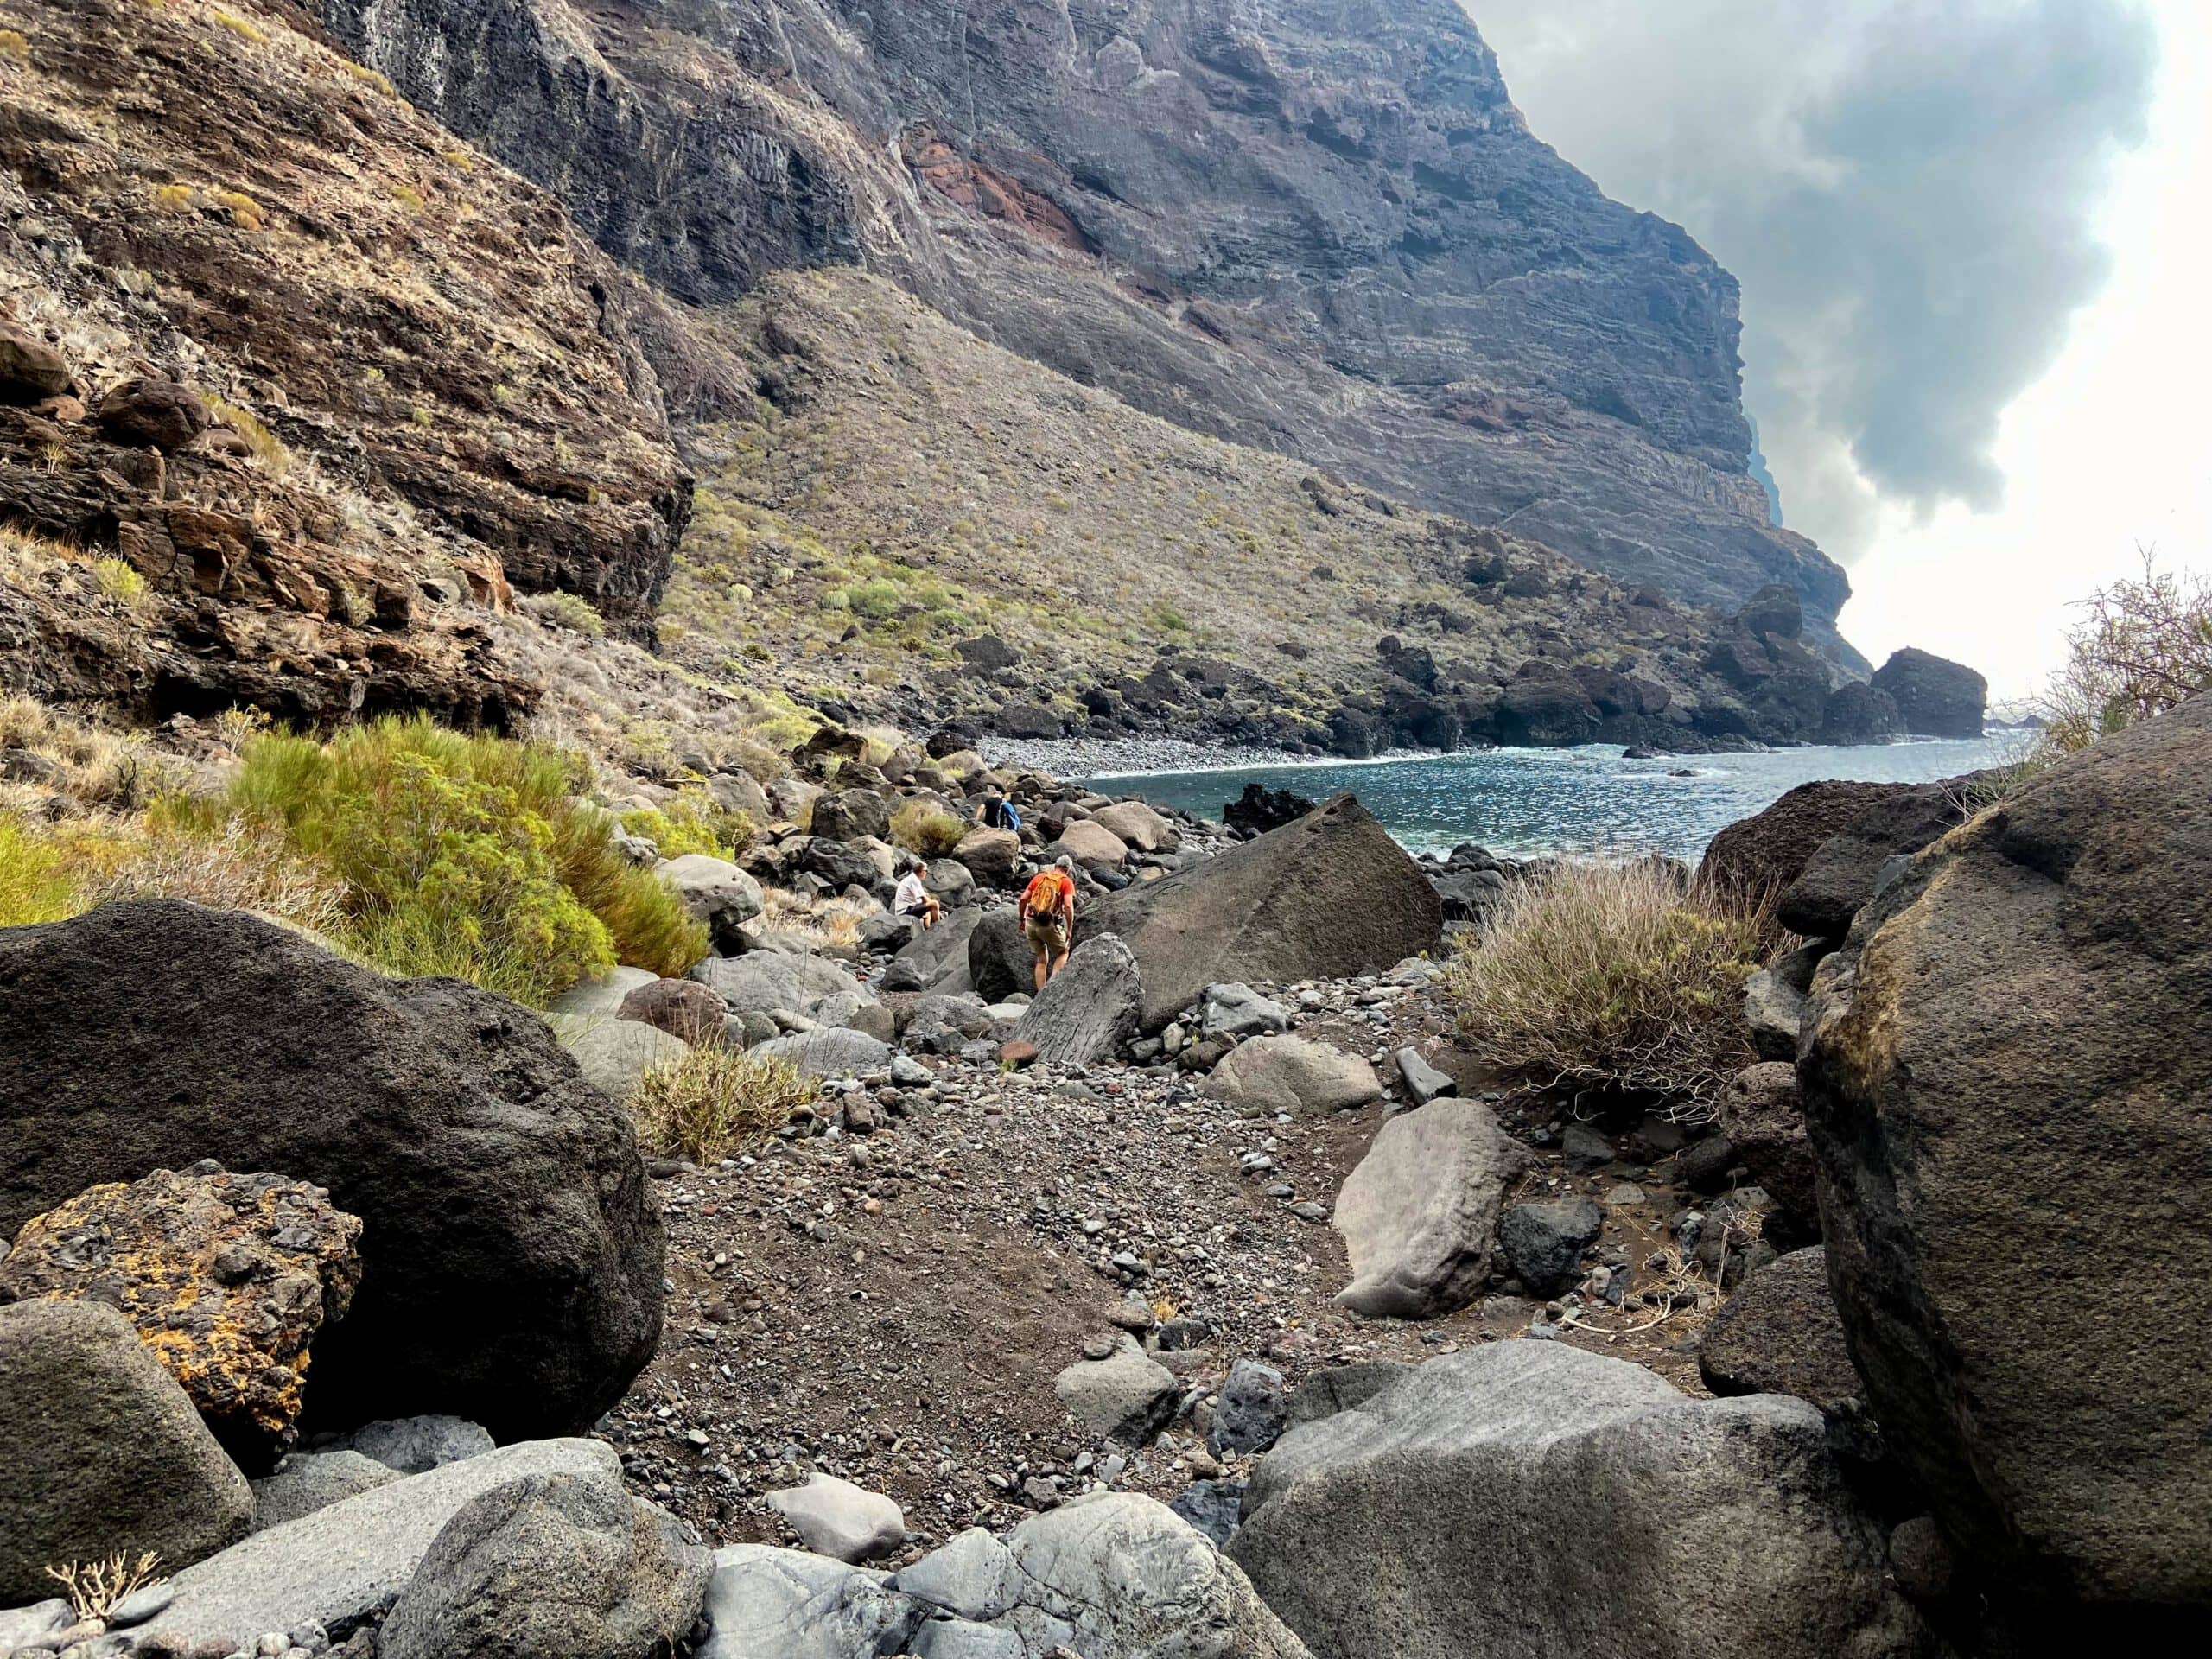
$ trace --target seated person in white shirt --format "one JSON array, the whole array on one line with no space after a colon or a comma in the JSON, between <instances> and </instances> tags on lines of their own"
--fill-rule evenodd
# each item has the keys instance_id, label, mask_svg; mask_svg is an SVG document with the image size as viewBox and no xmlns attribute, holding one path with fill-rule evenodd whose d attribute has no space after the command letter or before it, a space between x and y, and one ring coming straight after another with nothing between
<instances>
[{"instance_id":1,"label":"seated person in white shirt","mask_svg":"<svg viewBox=\"0 0 2212 1659\"><path fill-rule=\"evenodd\" d=\"M918 861L898 884L894 894L893 907L895 913L918 919L924 929L931 928L942 915L941 903L927 892L925 885L927 866Z\"/></svg>"}]
</instances>

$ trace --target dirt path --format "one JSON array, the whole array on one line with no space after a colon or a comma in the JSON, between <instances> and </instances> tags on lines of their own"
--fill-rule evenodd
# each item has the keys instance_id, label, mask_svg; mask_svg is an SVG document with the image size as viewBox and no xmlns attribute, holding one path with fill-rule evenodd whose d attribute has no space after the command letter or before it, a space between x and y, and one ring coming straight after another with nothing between
<instances>
[{"instance_id":1,"label":"dirt path","mask_svg":"<svg viewBox=\"0 0 2212 1659\"><path fill-rule=\"evenodd\" d=\"M687 1173L657 1184L669 1220L671 1294L662 1353L604 1427L638 1487L724 1541L785 1537L760 1497L818 1469L888 1494L902 1505L917 1549L972 1524L1002 1525L1098 1479L1169 1498L1212 1466L1203 1452L1205 1397L1238 1357L1267 1358L1295 1382L1315 1368L1371 1357L1415 1360L1469 1343L1519 1337L1539 1305L1502 1296L1431 1325L1370 1324L1331 1305L1347 1276L1342 1242L1329 1224L1299 1217L1293 1204L1329 1205L1395 1103L1307 1123L1249 1120L1202 1095L1199 1078L1118 1065L1012 1073L935 1059L929 1089L874 1090L875 1130L781 1141L737 1167ZM1197 1346L1159 1355L1185 1386L1186 1414L1157 1444L1115 1465L1117 1451L1065 1414L1052 1384L1134 1293L1162 1320L1193 1316L1211 1328ZM1325 1006L1302 1017L1298 1033L1367 1055L1418 1040L1471 1092L1484 1082L1471 1059L1441 1044L1448 1023L1427 990L1351 982L1319 987ZM1674 1201L1662 1182L1633 1163L1570 1176L1556 1153L1543 1153L1523 1195L1570 1188L1595 1197L1639 1174L1651 1203L1610 1211L1600 1257L1626 1263L1641 1286ZM1578 1313L1600 1331L1566 1330L1562 1338L1642 1360L1695 1390L1694 1360L1674 1350L1688 1323L1606 1340L1653 1316L1633 1308ZM1508 1132L1539 1139L1552 1119L1498 1105ZM1274 1166L1246 1173L1239 1160L1257 1152Z\"/></svg>"}]
</instances>

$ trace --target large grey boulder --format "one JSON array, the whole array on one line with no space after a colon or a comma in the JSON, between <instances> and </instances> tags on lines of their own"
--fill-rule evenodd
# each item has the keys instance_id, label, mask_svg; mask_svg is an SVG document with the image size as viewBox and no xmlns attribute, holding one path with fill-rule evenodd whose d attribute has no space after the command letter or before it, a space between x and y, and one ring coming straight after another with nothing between
<instances>
[{"instance_id":1,"label":"large grey boulder","mask_svg":"<svg viewBox=\"0 0 2212 1659\"><path fill-rule=\"evenodd\" d=\"M1488 1279L1503 1191L1528 1164L1528 1152L1501 1132L1490 1109L1479 1102L1444 1097L1385 1122L1363 1160L1346 1179L1334 1207L1333 1224L1344 1238L1352 1273L1351 1283L1335 1298L1337 1303L1368 1318L1430 1319L1454 1312L1474 1299Z\"/></svg>"},{"instance_id":2,"label":"large grey boulder","mask_svg":"<svg viewBox=\"0 0 2212 1659\"><path fill-rule=\"evenodd\" d=\"M634 1093L647 1070L681 1058L691 1046L683 1039L651 1024L623 1018L598 1018L579 1024L563 1023L556 1028L560 1042L575 1059L586 1081L611 1100L625 1103Z\"/></svg>"},{"instance_id":3,"label":"large grey boulder","mask_svg":"<svg viewBox=\"0 0 2212 1659\"><path fill-rule=\"evenodd\" d=\"M1092 820L1129 846L1147 853L1173 850L1179 843L1179 835L1172 823L1146 802L1132 800L1103 807L1092 814Z\"/></svg>"},{"instance_id":4,"label":"large grey boulder","mask_svg":"<svg viewBox=\"0 0 2212 1659\"><path fill-rule=\"evenodd\" d=\"M153 1550L168 1564L184 1565L208 1556L245 1532L254 1512L252 1491L203 1422L184 1391L116 1309L94 1302L48 1300L0 1306L0 1606L41 1600L56 1586L44 1568Z\"/></svg>"},{"instance_id":5,"label":"large grey boulder","mask_svg":"<svg viewBox=\"0 0 2212 1659\"><path fill-rule=\"evenodd\" d=\"M740 928L763 913L765 899L760 883L732 862L709 855L694 853L662 861L655 870L675 888L688 913L708 927L710 940L719 948L734 945Z\"/></svg>"},{"instance_id":6,"label":"large grey boulder","mask_svg":"<svg viewBox=\"0 0 2212 1659\"><path fill-rule=\"evenodd\" d=\"M548 1008L549 1023L558 1018L572 1018L580 1021L615 1017L628 997L637 990L658 982L658 976L645 969L617 966L597 976L582 982L554 1000Z\"/></svg>"},{"instance_id":7,"label":"large grey boulder","mask_svg":"<svg viewBox=\"0 0 2212 1659\"><path fill-rule=\"evenodd\" d=\"M862 1075L887 1069L893 1052L888 1044L866 1033L848 1027L819 1027L808 1032L789 1033L756 1045L751 1052L760 1056L788 1059L804 1073L817 1077L848 1077Z\"/></svg>"},{"instance_id":8,"label":"large grey boulder","mask_svg":"<svg viewBox=\"0 0 2212 1659\"><path fill-rule=\"evenodd\" d=\"M1821 1415L1806 1403L1774 1395L1723 1401L1691 1400L1645 1368L1552 1343L1521 1341L1475 1348L1429 1362L1354 1408L1291 1430L1258 1468L1247 1494L1245 1522L1227 1548L1264 1599L1324 1659L1900 1659L1920 1649L1917 1622L1886 1585L1882 1529L1857 1510L1826 1447Z\"/></svg>"},{"instance_id":9,"label":"large grey boulder","mask_svg":"<svg viewBox=\"0 0 2212 1659\"><path fill-rule=\"evenodd\" d=\"M1173 1376L1125 1334L1115 1351L1103 1359L1080 1361L1064 1369L1055 1378L1054 1390L1069 1411L1097 1433L1133 1446L1143 1446L1172 1420L1179 1392Z\"/></svg>"},{"instance_id":10,"label":"large grey boulder","mask_svg":"<svg viewBox=\"0 0 2212 1659\"><path fill-rule=\"evenodd\" d=\"M1309 1659L1306 1649L1261 1601L1243 1573L1180 1517L1150 1498L1133 1494L1096 1492L1024 1522L1001 1539L977 1529L959 1535L916 1564L889 1576L798 1552L743 1545L721 1550L707 1607L714 1633L694 1659L861 1659L861 1656L912 1656L913 1659L1050 1659L1072 1652L1084 1659Z\"/></svg>"},{"instance_id":11,"label":"large grey boulder","mask_svg":"<svg viewBox=\"0 0 2212 1659\"><path fill-rule=\"evenodd\" d=\"M603 1471L524 1474L480 1494L461 1507L436 1535L378 1636L380 1659L658 1659L696 1623L712 1570L711 1558L666 1511L626 1493L619 1477Z\"/></svg>"},{"instance_id":12,"label":"large grey boulder","mask_svg":"<svg viewBox=\"0 0 2212 1659\"><path fill-rule=\"evenodd\" d=\"M814 799L809 825L811 835L836 841L882 840L890 836L891 805L883 795L871 789L855 788L823 793Z\"/></svg>"},{"instance_id":13,"label":"large grey boulder","mask_svg":"<svg viewBox=\"0 0 2212 1659\"><path fill-rule=\"evenodd\" d=\"M1318 1117L1371 1103L1382 1097L1382 1086L1371 1065L1363 1058L1311 1039L1280 1035L1258 1037L1235 1048L1214 1068L1205 1086L1205 1094L1256 1116L1287 1112L1300 1117Z\"/></svg>"},{"instance_id":14,"label":"large grey boulder","mask_svg":"<svg viewBox=\"0 0 2212 1659\"><path fill-rule=\"evenodd\" d=\"M1441 906L1415 861L1347 794L1281 829L1154 882L1137 884L1082 906L1077 937L1112 931L1129 947L1143 975L1143 1029L1155 1032L1198 1000L1207 985L1223 982L1287 982L1379 972L1435 944L1441 928ZM990 1001L1030 988L1026 950L1009 909L988 915L971 939L969 959L975 989Z\"/></svg>"},{"instance_id":15,"label":"large grey boulder","mask_svg":"<svg viewBox=\"0 0 2212 1659\"><path fill-rule=\"evenodd\" d=\"M1987 686L1983 676L1971 668L1917 648L1897 650L1870 677L1870 687L1890 696L1908 734L1938 737L1975 738L1983 735Z\"/></svg>"},{"instance_id":16,"label":"large grey boulder","mask_svg":"<svg viewBox=\"0 0 2212 1659\"><path fill-rule=\"evenodd\" d=\"M396 1479L252 1535L172 1577L176 1599L148 1627L181 1643L251 1637L260 1632L293 1630L311 1621L334 1631L349 1629L388 1606L411 1579L439 1532L471 1500L522 1476L542 1474L577 1474L620 1480L620 1461L611 1446L593 1440L556 1440L512 1445L419 1475Z\"/></svg>"},{"instance_id":17,"label":"large grey boulder","mask_svg":"<svg viewBox=\"0 0 2212 1659\"><path fill-rule=\"evenodd\" d=\"M1889 1445L1919 1480L1953 1540L2031 1591L2095 1602L2212 1611L2212 1402L2202 1362L2212 1350L2212 1310L2201 1285L2212 1250L2212 698L2202 696L2057 764L1926 850L1858 916L1847 945L1817 971L1800 1077L1807 1126L1818 1161L1828 1271L1849 1346Z\"/></svg>"},{"instance_id":18,"label":"large grey boulder","mask_svg":"<svg viewBox=\"0 0 2212 1659\"><path fill-rule=\"evenodd\" d=\"M783 1516L810 1551L853 1563L877 1559L896 1551L907 1537L903 1514L893 1500L833 1476L816 1472L804 1485L770 1493L766 1501L770 1508Z\"/></svg>"},{"instance_id":19,"label":"large grey boulder","mask_svg":"<svg viewBox=\"0 0 2212 1659\"><path fill-rule=\"evenodd\" d=\"M844 969L826 958L775 951L753 951L737 958L709 957L694 967L690 976L719 992L734 1013L783 1010L812 1019L826 1001L856 996L873 1001L872 995Z\"/></svg>"},{"instance_id":20,"label":"large grey boulder","mask_svg":"<svg viewBox=\"0 0 2212 1659\"><path fill-rule=\"evenodd\" d=\"M896 961L910 965L922 991L931 993L966 991L969 941L985 914L979 907L948 911L936 926L922 932L898 952ZM931 869L934 874L940 866L933 864Z\"/></svg>"},{"instance_id":21,"label":"large grey boulder","mask_svg":"<svg viewBox=\"0 0 2212 1659\"><path fill-rule=\"evenodd\" d=\"M1024 1009L1010 1033L1011 1040L1033 1043L1039 1060L1067 1065L1090 1065L1115 1056L1137 1033L1141 1009L1141 975L1135 959L1119 938L1107 933L1089 938L1077 946L1065 967Z\"/></svg>"},{"instance_id":22,"label":"large grey boulder","mask_svg":"<svg viewBox=\"0 0 2212 1659\"><path fill-rule=\"evenodd\" d=\"M296 1520L319 1510L403 1478L397 1471L351 1449L288 1455L270 1474L251 1482L254 1494L253 1530L257 1532Z\"/></svg>"},{"instance_id":23,"label":"large grey boulder","mask_svg":"<svg viewBox=\"0 0 2212 1659\"><path fill-rule=\"evenodd\" d=\"M494 1444L489 1433L478 1425L446 1414L429 1414L407 1419L382 1420L365 1424L344 1438L342 1445L402 1474L416 1474L492 1451Z\"/></svg>"},{"instance_id":24,"label":"large grey boulder","mask_svg":"<svg viewBox=\"0 0 2212 1659\"><path fill-rule=\"evenodd\" d=\"M1292 1020L1288 1009L1244 984L1230 982L1211 984L1205 988L1198 1005L1199 1030L1205 1036L1226 1036L1241 1039L1287 1032Z\"/></svg>"},{"instance_id":25,"label":"large grey boulder","mask_svg":"<svg viewBox=\"0 0 2212 1659\"><path fill-rule=\"evenodd\" d=\"M362 1281L345 1319L317 1333L304 1390L307 1423L334 1427L432 1409L460 1414L503 1438L582 1428L616 1401L656 1349L661 1326L664 1237L628 1121L527 1010L451 978L393 981L345 962L297 934L243 912L155 899L109 904L71 921L0 931L0 1029L8 1034L0 1080L0 1235L88 1186L213 1158L231 1170L271 1170L325 1188L334 1206L361 1218Z\"/></svg>"},{"instance_id":26,"label":"large grey boulder","mask_svg":"<svg viewBox=\"0 0 2212 1659\"><path fill-rule=\"evenodd\" d=\"M1700 1334L1697 1356L1701 1380L1714 1395L1784 1394L1804 1400L1823 1411L1839 1447L1867 1462L1880 1455L1880 1437L1844 1338L1842 1325L1827 1281L1825 1250L1815 1245L1786 1254L1747 1275Z\"/></svg>"}]
</instances>

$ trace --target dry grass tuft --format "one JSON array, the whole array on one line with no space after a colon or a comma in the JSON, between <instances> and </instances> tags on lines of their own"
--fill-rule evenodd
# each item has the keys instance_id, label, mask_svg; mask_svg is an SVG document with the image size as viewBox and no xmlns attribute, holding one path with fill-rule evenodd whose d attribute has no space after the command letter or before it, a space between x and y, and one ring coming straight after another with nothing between
<instances>
[{"instance_id":1,"label":"dry grass tuft","mask_svg":"<svg viewBox=\"0 0 2212 1659\"><path fill-rule=\"evenodd\" d=\"M760 1056L715 1044L703 1044L645 1071L628 1104L641 1144L654 1155L685 1157L698 1164L712 1164L768 1139L789 1122L794 1109L814 1099L821 1081L780 1058Z\"/></svg>"},{"instance_id":2,"label":"dry grass tuft","mask_svg":"<svg viewBox=\"0 0 2212 1659\"><path fill-rule=\"evenodd\" d=\"M1649 1096L1685 1116L1707 1115L1730 1077L1757 1058L1741 1010L1744 982L1783 942L1766 905L1683 887L1675 873L1651 861L1565 864L1547 880L1516 890L1484 933L1465 938L1447 969L1446 990L1458 1008L1460 1034L1477 1052L1523 1086L1602 1096Z\"/></svg>"},{"instance_id":3,"label":"dry grass tuft","mask_svg":"<svg viewBox=\"0 0 2212 1659\"><path fill-rule=\"evenodd\" d=\"M969 827L957 816L921 801L911 801L901 806L891 818L891 837L895 843L928 859L949 855L964 837Z\"/></svg>"},{"instance_id":4,"label":"dry grass tuft","mask_svg":"<svg viewBox=\"0 0 2212 1659\"><path fill-rule=\"evenodd\" d=\"M840 898L812 902L785 889L764 887L764 911L760 925L762 931L804 935L823 948L859 944L861 924L879 908L873 904Z\"/></svg>"},{"instance_id":5,"label":"dry grass tuft","mask_svg":"<svg viewBox=\"0 0 2212 1659\"><path fill-rule=\"evenodd\" d=\"M79 1619L105 1619L111 1609L135 1591L162 1580L159 1554L146 1551L133 1560L119 1552L102 1560L72 1565L48 1566L44 1572L60 1584L76 1617Z\"/></svg>"}]
</instances>

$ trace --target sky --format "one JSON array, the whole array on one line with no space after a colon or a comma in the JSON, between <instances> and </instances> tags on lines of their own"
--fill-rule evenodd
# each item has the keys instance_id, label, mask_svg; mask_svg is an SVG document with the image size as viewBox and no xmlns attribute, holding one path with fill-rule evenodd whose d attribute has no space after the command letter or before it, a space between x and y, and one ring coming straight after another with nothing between
<instances>
[{"instance_id":1,"label":"sky","mask_svg":"<svg viewBox=\"0 0 2212 1659\"><path fill-rule=\"evenodd\" d=\"M1683 223L1744 284L1745 401L1780 490L1784 518L1847 566L1855 589L1842 629L1872 660L1913 644L1981 668L1999 700L2031 695L2062 659L2075 601L2140 569L2139 545L2174 568L2212 569L2212 0L1466 0L1532 130L1618 199Z\"/></svg>"}]
</instances>

